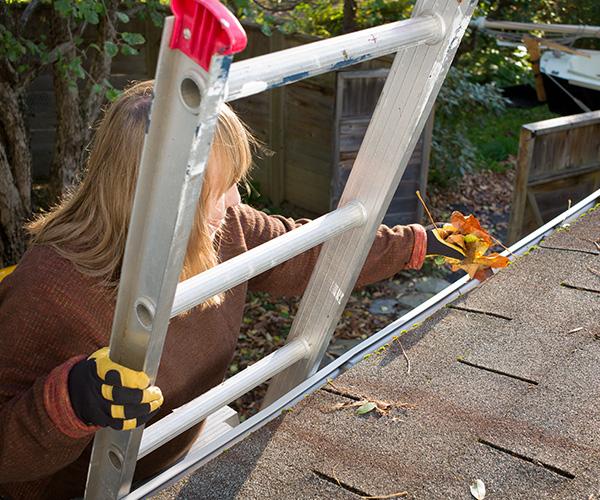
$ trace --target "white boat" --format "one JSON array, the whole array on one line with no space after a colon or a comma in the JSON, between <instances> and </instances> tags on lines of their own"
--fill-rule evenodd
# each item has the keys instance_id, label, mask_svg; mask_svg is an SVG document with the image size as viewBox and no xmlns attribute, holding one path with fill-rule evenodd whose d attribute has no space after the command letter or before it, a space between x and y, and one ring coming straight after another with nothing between
<instances>
[{"instance_id":1,"label":"white boat","mask_svg":"<svg viewBox=\"0 0 600 500\"><path fill-rule=\"evenodd\" d=\"M560 51L549 50L542 53L540 64L540 69L542 73L565 80L571 85L587 88L598 91L600 91L600 51L586 50L579 49L579 54L571 54Z\"/></svg>"},{"instance_id":2,"label":"white boat","mask_svg":"<svg viewBox=\"0 0 600 500\"><path fill-rule=\"evenodd\" d=\"M600 109L600 51L594 50L573 49L563 46L562 51L555 41L561 43L561 37L571 42L579 38L600 38L600 26L527 23L488 20L482 17L471 21L472 26L494 36L504 45L520 46L522 35L517 32L541 31L555 38L541 39L542 54L540 60L540 70L549 107L553 111L564 115Z\"/></svg>"}]
</instances>

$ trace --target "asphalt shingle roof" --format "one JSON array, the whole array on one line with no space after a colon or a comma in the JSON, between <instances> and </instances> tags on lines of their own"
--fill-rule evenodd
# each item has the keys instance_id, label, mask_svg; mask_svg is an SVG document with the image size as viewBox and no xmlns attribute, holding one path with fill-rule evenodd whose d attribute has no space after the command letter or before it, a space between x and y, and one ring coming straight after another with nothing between
<instances>
[{"instance_id":1,"label":"asphalt shingle roof","mask_svg":"<svg viewBox=\"0 0 600 500\"><path fill-rule=\"evenodd\" d=\"M488 499L600 499L600 260L600 253L593 241L600 240L600 209L588 213L567 229L555 232L538 247L477 288L399 338L411 364L410 374L400 345L395 341L381 354L374 354L301 403L201 469L159 494L158 499L188 498L325 498L354 499L364 496L379 496L406 491L409 499L470 499L469 484L476 479L484 480ZM388 415L356 415L355 408L335 409L336 405L364 395L394 404Z\"/></svg>"}]
</instances>

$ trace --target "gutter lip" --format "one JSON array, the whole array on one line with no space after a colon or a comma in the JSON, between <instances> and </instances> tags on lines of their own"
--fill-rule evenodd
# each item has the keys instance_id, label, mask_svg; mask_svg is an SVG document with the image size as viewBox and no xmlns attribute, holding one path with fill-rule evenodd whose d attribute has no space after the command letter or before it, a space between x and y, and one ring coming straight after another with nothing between
<instances>
[{"instance_id":1,"label":"gutter lip","mask_svg":"<svg viewBox=\"0 0 600 500\"><path fill-rule=\"evenodd\" d=\"M328 379L333 379L362 360L365 355L373 352L390 341L394 334L400 330L407 329L429 317L444 306L474 288L479 283L475 280L469 280L466 275L460 279L342 355L315 373L295 388L256 414L208 444L195 457L181 460L168 469L148 481L124 497L125 500L145 498L169 486L184 476L193 472L277 417L285 410L294 406L306 396L314 392L327 383ZM505 250L501 253L514 261L514 256L520 256L559 227L574 220L595 206L600 198L600 188L564 212L509 247L509 251Z\"/></svg>"}]
</instances>

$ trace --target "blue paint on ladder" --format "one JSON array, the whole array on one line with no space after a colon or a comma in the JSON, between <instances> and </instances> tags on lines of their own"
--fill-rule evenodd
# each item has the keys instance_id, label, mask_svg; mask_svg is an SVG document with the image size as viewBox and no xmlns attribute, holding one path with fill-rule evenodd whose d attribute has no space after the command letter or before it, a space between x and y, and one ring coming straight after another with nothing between
<instances>
[{"instance_id":1,"label":"blue paint on ladder","mask_svg":"<svg viewBox=\"0 0 600 500\"><path fill-rule=\"evenodd\" d=\"M307 78L309 76L309 72L307 71L303 71L283 78L281 85L285 85L291 83Z\"/></svg>"},{"instance_id":2,"label":"blue paint on ladder","mask_svg":"<svg viewBox=\"0 0 600 500\"><path fill-rule=\"evenodd\" d=\"M358 57L345 59L335 64L331 69L335 71L349 66L357 64L365 60L372 58L371 54L365 54Z\"/></svg>"},{"instance_id":3,"label":"blue paint on ladder","mask_svg":"<svg viewBox=\"0 0 600 500\"><path fill-rule=\"evenodd\" d=\"M338 62L324 71L323 72L335 71L349 66L357 64L365 60L371 59L374 57L370 54L365 54L351 59L344 50L344 60ZM268 89L272 89L302 80L310 77L312 73L308 71L303 71L284 77L282 80L274 82L268 86Z\"/></svg>"}]
</instances>

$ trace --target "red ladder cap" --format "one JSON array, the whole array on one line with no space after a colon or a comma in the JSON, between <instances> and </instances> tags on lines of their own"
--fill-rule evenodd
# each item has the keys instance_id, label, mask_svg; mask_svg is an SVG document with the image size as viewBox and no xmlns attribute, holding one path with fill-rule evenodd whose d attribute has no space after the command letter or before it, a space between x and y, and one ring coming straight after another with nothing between
<instances>
[{"instance_id":1,"label":"red ladder cap","mask_svg":"<svg viewBox=\"0 0 600 500\"><path fill-rule=\"evenodd\" d=\"M217 53L221 55L230 55L241 51L246 47L247 41L246 33L237 19L230 11L217 0L171 0L171 6L175 19L173 31L170 42L170 48L180 50L208 71L212 56Z\"/></svg>"}]
</instances>

